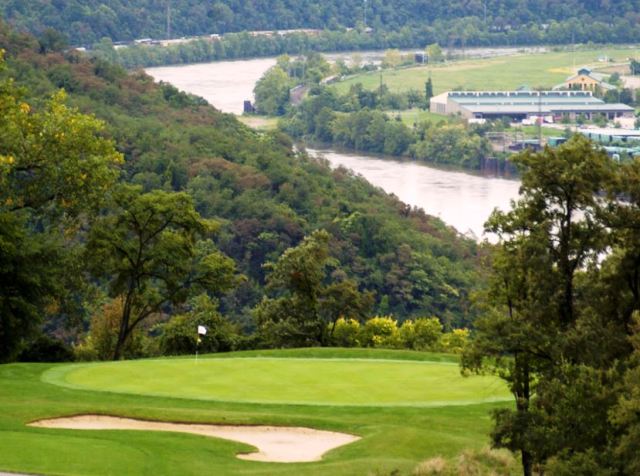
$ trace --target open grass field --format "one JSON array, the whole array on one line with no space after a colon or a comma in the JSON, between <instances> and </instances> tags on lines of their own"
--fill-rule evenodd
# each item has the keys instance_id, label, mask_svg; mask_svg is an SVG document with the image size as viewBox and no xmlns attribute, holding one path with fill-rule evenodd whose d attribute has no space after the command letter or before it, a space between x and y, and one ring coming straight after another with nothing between
<instances>
[{"instance_id":1,"label":"open grass field","mask_svg":"<svg viewBox=\"0 0 640 476\"><path fill-rule=\"evenodd\" d=\"M262 131L268 131L277 129L278 118L274 117L263 116L253 115L239 115L236 116L239 121L251 128Z\"/></svg>"},{"instance_id":2,"label":"open grass field","mask_svg":"<svg viewBox=\"0 0 640 476\"><path fill-rule=\"evenodd\" d=\"M627 58L640 56L640 48L603 48L565 52L529 53L485 59L463 60L440 65L390 70L383 71L383 82L394 92L412 89L423 91L427 78L431 73L435 94L458 88L473 90L511 90L523 85L535 88L539 87L550 88L563 81L581 67L586 66L596 69L606 67L607 63L599 62L598 59L605 56L616 61L623 61ZM380 83L380 72L372 72L352 77L335 85L340 92L345 92L353 84L362 83L365 88L372 89L378 88Z\"/></svg>"},{"instance_id":3,"label":"open grass field","mask_svg":"<svg viewBox=\"0 0 640 476\"><path fill-rule=\"evenodd\" d=\"M447 122L451 120L448 116L442 115L415 108L402 111L389 111L388 114L394 118L398 114L401 118L403 123L410 127L417 123L422 123L426 122L433 123Z\"/></svg>"},{"instance_id":4,"label":"open grass field","mask_svg":"<svg viewBox=\"0 0 640 476\"><path fill-rule=\"evenodd\" d=\"M0 366L0 470L63 475L165 475L228 474L261 475L286 474L327 475L410 474L419 462L434 457L453 458L465 451L487 446L491 410L511 403L460 403L509 397L499 380L488 377L461 378L452 356L404 351L380 351L360 349L303 349L283 351L249 352L205 356L196 364L192 358L167 359L97 364L13 364ZM322 461L310 463L268 463L240 460L234 455L251 450L245 444L188 434L135 431L84 431L26 427L33 420L81 414L100 414L176 422L302 426L351 433L363 439L329 452Z\"/></svg>"}]
</instances>

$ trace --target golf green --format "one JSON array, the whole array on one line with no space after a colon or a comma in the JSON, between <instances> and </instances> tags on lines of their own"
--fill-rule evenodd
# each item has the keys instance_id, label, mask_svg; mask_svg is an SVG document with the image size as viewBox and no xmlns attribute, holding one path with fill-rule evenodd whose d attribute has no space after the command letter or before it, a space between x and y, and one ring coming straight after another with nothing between
<instances>
[{"instance_id":1,"label":"golf green","mask_svg":"<svg viewBox=\"0 0 640 476\"><path fill-rule=\"evenodd\" d=\"M43 381L77 389L132 394L233 402L353 406L444 406L510 400L510 395L504 383L493 376L461 376L457 364L438 362L354 359L259 358L217 358L213 359L169 359L69 365L56 367L43 374Z\"/></svg>"}]
</instances>

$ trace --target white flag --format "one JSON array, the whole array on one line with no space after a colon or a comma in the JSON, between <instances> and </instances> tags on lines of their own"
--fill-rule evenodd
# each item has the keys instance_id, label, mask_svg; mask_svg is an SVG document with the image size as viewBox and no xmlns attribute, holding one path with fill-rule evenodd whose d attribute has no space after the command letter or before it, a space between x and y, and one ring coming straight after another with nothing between
<instances>
[{"instance_id":1,"label":"white flag","mask_svg":"<svg viewBox=\"0 0 640 476\"><path fill-rule=\"evenodd\" d=\"M201 325L198 325L198 327L197 331L199 335L206 335L207 331L206 327Z\"/></svg>"}]
</instances>

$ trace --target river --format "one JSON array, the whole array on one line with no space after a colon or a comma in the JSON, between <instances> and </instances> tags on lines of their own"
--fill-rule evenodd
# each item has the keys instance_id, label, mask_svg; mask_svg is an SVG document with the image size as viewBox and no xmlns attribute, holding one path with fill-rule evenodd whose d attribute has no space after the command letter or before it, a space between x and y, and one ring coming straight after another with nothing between
<instances>
[{"instance_id":1,"label":"river","mask_svg":"<svg viewBox=\"0 0 640 476\"><path fill-rule=\"evenodd\" d=\"M312 152L324 155L333 167L344 166L365 177L370 183L398 196L405 203L422 208L429 214L439 217L462 233L478 238L482 237L484 223L494 208L507 209L511 200L518 195L519 181L486 177L460 171L439 169L424 164L327 150ZM224 112L241 114L244 99L252 99L252 92L256 82L268 68L275 64L275 58L268 58L157 68L151 68L146 71L156 79L171 83L180 89L202 97Z\"/></svg>"},{"instance_id":2,"label":"river","mask_svg":"<svg viewBox=\"0 0 640 476\"><path fill-rule=\"evenodd\" d=\"M412 161L403 161L335 151L308 149L310 153L322 156L329 161L332 167L344 166L361 175L371 183L396 196L409 205L421 207L429 214L441 218L444 222L453 226L460 232L476 239L483 237L484 223L495 207L505 211L509 209L510 200L518 196L519 181L493 177L485 177L464 172L436 168Z\"/></svg>"}]
</instances>

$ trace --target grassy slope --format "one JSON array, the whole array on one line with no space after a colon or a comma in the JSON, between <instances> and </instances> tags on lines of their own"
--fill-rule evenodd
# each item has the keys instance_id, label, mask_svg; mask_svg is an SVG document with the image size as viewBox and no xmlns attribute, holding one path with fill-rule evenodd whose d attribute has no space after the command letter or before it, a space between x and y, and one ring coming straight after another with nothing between
<instances>
[{"instance_id":1,"label":"grassy slope","mask_svg":"<svg viewBox=\"0 0 640 476\"><path fill-rule=\"evenodd\" d=\"M388 473L395 469L406 475L419 461L435 456L453 457L468 448L481 448L487 444L490 424L489 410L501 404L492 404L430 408L310 406L242 404L128 395L75 390L44 383L40 379L42 372L55 366L46 364L13 364L0 366L0 435L0 470L72 475L135 474L175 474L303 474L349 475L373 472ZM300 464L271 464L237 460L233 454L247 449L245 445L191 435L112 431L93 432L28 428L24 424L35 419L83 413L100 413L172 421L222 422L226 423L300 425L351 432L362 436L363 440L332 452L321 462ZM369 350L357 356L407 359L412 355L418 360L430 359L430 354ZM291 357L318 354L316 350L289 351L283 352L271 351L270 355ZM343 357L353 355L353 351L333 350L320 357Z\"/></svg>"},{"instance_id":2,"label":"grassy slope","mask_svg":"<svg viewBox=\"0 0 640 476\"><path fill-rule=\"evenodd\" d=\"M623 60L640 54L637 48L603 48L570 52L553 52L537 54L524 54L486 59L457 61L452 63L428 67L417 67L383 72L383 80L391 91L405 91L411 89L422 91L430 72L432 77L435 94L458 88L474 90L510 90L525 84L533 88L538 87L550 88L564 80L581 66L600 67L604 64L596 62L598 58L605 55L616 60ZM362 83L365 88L372 89L379 87L380 77L378 71L355 76L335 85L340 92L345 92L353 84Z\"/></svg>"}]
</instances>

